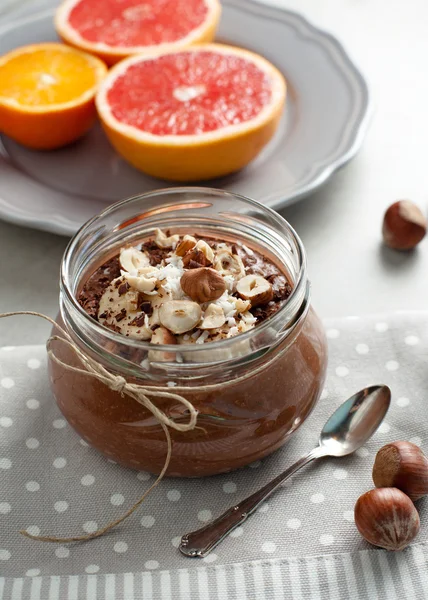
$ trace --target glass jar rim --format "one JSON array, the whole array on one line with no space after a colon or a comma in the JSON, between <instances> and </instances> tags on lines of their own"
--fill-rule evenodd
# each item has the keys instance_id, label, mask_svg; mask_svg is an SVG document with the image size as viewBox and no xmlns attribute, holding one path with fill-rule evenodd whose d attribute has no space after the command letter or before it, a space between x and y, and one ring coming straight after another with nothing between
<instances>
[{"instance_id":1,"label":"glass jar rim","mask_svg":"<svg viewBox=\"0 0 428 600\"><path fill-rule=\"evenodd\" d=\"M113 342L127 345L137 349L146 350L152 350L154 346L150 342L124 336L102 325L88 314L80 304L72 288L72 283L70 279L70 263L74 253L84 235L93 225L117 211L122 207L136 201L168 194L211 194L231 197L270 216L272 220L289 234L296 247L299 268L290 296L276 312L252 329L239 335L208 343L211 350L223 349L233 342L248 340L257 335L261 334L272 326L272 321L276 322L283 317L290 305L296 304L292 317L300 316L302 304L309 301L306 271L306 254L302 241L292 226L280 215L274 210L258 201L236 193L214 188L190 186L177 187L165 188L136 195L117 202L109 206L82 225L72 238L67 246L61 263L60 280L61 293L65 296L66 303L82 318L84 323L105 338ZM196 353L208 350L206 344L184 344L179 346L168 344L156 344L156 351L175 352L182 351ZM147 212L147 217L164 211L154 209ZM284 329L296 320L292 318L285 324ZM125 221L116 226L115 231L124 225ZM176 201L177 205L184 205L186 201ZM138 217L143 221L144 214Z\"/></svg>"}]
</instances>

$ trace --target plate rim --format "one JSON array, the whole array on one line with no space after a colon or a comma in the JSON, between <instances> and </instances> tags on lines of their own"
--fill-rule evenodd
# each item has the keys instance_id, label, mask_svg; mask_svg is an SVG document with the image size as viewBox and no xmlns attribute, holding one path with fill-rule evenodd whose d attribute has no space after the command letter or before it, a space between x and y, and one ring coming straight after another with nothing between
<instances>
[{"instance_id":1,"label":"plate rim","mask_svg":"<svg viewBox=\"0 0 428 600\"><path fill-rule=\"evenodd\" d=\"M330 179L333 174L346 164L357 154L364 140L374 114L374 107L368 84L360 69L339 40L331 33L317 26L300 13L289 9L267 3L262 0L223 0L223 4L275 21L280 21L299 31L310 32L312 40L316 40L327 52L330 60L340 72L350 80L350 72L354 77L360 92L360 101L353 121L350 125L346 140L340 144L344 146L335 160L324 159L320 165L315 165L306 178L306 183L298 185L298 190L285 194L279 190L267 194L259 199L260 202L278 211L297 202L318 190ZM52 219L39 218L35 215L16 212L10 214L10 203L4 200L0 191L0 219L15 224L70 237L77 231L76 224L60 214L55 214ZM9 13L10 21L0 24L0 35L10 30L33 21L45 18L53 14L55 8L49 7L34 12L29 15L13 18L13 13ZM2 160L7 160L4 156Z\"/></svg>"}]
</instances>

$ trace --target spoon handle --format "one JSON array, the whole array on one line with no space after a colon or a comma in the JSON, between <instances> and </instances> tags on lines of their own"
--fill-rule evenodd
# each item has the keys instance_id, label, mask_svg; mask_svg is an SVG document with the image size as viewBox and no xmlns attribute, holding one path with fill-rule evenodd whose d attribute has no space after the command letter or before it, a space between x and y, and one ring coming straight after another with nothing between
<instances>
[{"instance_id":1,"label":"spoon handle","mask_svg":"<svg viewBox=\"0 0 428 600\"><path fill-rule=\"evenodd\" d=\"M207 525L193 532L184 535L179 546L179 550L185 555L191 557L204 557L216 546L234 529L244 522L258 507L265 500L285 481L301 468L313 460L324 455L324 451L318 446L307 455L301 458L294 464L279 475L259 490L229 509L216 519Z\"/></svg>"}]
</instances>

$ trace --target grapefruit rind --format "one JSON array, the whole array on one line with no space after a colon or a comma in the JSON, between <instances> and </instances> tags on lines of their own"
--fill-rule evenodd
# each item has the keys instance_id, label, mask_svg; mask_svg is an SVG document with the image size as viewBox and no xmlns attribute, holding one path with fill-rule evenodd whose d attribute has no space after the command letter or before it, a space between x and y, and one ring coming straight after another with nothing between
<instances>
[{"instance_id":1,"label":"grapefruit rind","mask_svg":"<svg viewBox=\"0 0 428 600\"><path fill-rule=\"evenodd\" d=\"M58 34L65 43L96 55L109 65L115 64L123 59L136 54L149 54L157 50L165 52L186 48L193 45L208 43L214 39L221 14L221 5L219 0L204 0L208 10L205 20L200 26L191 30L188 35L174 42L163 43L158 45L136 46L113 46L100 42L90 42L81 36L78 31L69 24L68 19L71 11L82 0L66 0L57 8L54 19L55 27Z\"/></svg>"},{"instance_id":2,"label":"grapefruit rind","mask_svg":"<svg viewBox=\"0 0 428 600\"><path fill-rule=\"evenodd\" d=\"M212 131L200 133L196 135L155 135L119 121L113 115L107 100L108 92L118 77L122 74L133 64L167 54L159 50L148 55L130 57L111 69L106 79L101 83L96 98L96 106L106 134L120 155L136 168L154 177L175 181L199 181L223 176L241 169L254 159L273 136L279 124L286 96L286 84L282 75L269 61L258 55L246 50L219 44L206 44L176 51L181 52L210 51L227 54L235 54L253 63L270 76L271 84L271 102L262 108L256 117L238 124L224 126Z\"/></svg>"}]
</instances>

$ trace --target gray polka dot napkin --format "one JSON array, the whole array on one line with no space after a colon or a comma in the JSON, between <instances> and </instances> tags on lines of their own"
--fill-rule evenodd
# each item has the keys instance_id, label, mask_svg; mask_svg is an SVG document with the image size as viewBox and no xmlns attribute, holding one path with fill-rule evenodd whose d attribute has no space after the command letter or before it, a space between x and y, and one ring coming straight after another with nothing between
<instances>
[{"instance_id":1,"label":"gray polka dot napkin","mask_svg":"<svg viewBox=\"0 0 428 600\"><path fill-rule=\"evenodd\" d=\"M371 468L376 451L386 442L404 438L428 449L428 313L400 313L387 317L355 318L325 323L330 347L329 373L325 390L313 413L284 448L271 457L230 474L197 480L165 479L133 516L103 538L84 543L64 545L34 542L19 535L18 530L62 536L92 532L126 510L155 479L150 474L121 468L86 445L64 420L49 391L44 347L0 348L0 600L90 599L211 598L263 599L296 598L428 598L428 502L419 501L422 530L413 547L399 554L372 549L359 535L353 522L353 508L358 495L372 487ZM257 513L203 560L185 558L176 550L181 534L199 527L265 483L316 444L320 428L334 409L352 393L373 383L387 383L393 394L391 409L376 435L354 455L341 459L325 459L305 468L262 506Z\"/></svg>"}]
</instances>

